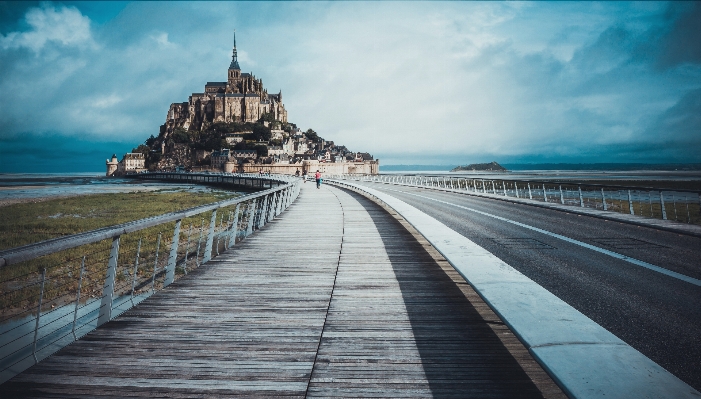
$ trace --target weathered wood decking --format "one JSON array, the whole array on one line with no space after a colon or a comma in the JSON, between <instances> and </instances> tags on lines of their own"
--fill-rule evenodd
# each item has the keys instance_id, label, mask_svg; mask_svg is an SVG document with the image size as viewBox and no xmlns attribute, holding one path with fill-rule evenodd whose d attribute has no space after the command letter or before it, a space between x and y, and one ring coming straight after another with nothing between
<instances>
[{"instance_id":1,"label":"weathered wood decking","mask_svg":"<svg viewBox=\"0 0 701 399\"><path fill-rule=\"evenodd\" d=\"M410 233L382 208L359 196L329 187L317 190L307 183L299 199L282 216L243 242L106 325L0 386L1 397L233 397L456 397L564 397L516 339L450 266L437 259L430 246Z\"/></svg>"}]
</instances>

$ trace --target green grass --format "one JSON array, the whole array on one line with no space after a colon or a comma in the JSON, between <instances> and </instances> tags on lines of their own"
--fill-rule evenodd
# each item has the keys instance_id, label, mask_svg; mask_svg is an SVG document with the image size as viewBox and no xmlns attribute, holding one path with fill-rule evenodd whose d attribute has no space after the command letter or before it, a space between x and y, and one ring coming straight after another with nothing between
<instances>
[{"instance_id":1,"label":"green grass","mask_svg":"<svg viewBox=\"0 0 701 399\"><path fill-rule=\"evenodd\" d=\"M37 203L17 204L1 208L0 221L0 247L5 249L113 225L223 200L238 195L230 192L218 192L196 193L182 192L148 192L93 195L58 199ZM111 239L55 253L28 261L0 268L0 318L19 316L35 307L38 297L42 270L47 269L44 303L59 305L74 300L82 257L86 256L86 264L82 297L86 299L100 295L110 251ZM167 259L175 223L170 222L122 236L120 248L118 283L129 283L132 279L127 275L132 268L138 241L143 239L140 254L141 266L138 272L139 280L149 279L152 273L158 233L162 234L158 264L162 266ZM189 227L193 225L193 241L197 238L203 219L206 231L212 212L207 212L183 220L180 241L183 252ZM233 207L222 208L218 213L227 221Z\"/></svg>"},{"instance_id":2,"label":"green grass","mask_svg":"<svg viewBox=\"0 0 701 399\"><path fill-rule=\"evenodd\" d=\"M49 200L44 202L15 204L0 208L0 250L12 248L49 239L78 233L189 208L218 201L236 196L236 194L220 191L202 193L184 192L158 192L147 192L100 194Z\"/></svg>"}]
</instances>

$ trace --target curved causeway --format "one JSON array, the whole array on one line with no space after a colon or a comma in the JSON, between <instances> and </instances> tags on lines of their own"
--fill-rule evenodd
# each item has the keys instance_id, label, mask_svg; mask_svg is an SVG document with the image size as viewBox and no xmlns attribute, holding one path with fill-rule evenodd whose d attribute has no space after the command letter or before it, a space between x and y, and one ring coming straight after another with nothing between
<instances>
[{"instance_id":1,"label":"curved causeway","mask_svg":"<svg viewBox=\"0 0 701 399\"><path fill-rule=\"evenodd\" d=\"M2 397L155 397L273 397L534 397L565 397L518 340L460 276L402 219L363 197L334 187L305 184L298 199L282 214L252 236L91 333L0 386Z\"/></svg>"}]
</instances>

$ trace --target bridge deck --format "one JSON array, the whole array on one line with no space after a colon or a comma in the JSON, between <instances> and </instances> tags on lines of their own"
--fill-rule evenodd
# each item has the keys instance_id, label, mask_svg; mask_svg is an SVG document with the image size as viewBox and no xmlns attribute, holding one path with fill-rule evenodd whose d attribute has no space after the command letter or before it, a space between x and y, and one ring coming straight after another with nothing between
<instances>
[{"instance_id":1,"label":"bridge deck","mask_svg":"<svg viewBox=\"0 0 701 399\"><path fill-rule=\"evenodd\" d=\"M306 183L298 200L282 216L240 244L119 317L0 386L2 397L227 397L234 396L257 397L287 396L298 397L564 397L526 350L451 267L436 257L429 245L406 230L392 215L364 198L328 186L318 190Z\"/></svg>"}]
</instances>

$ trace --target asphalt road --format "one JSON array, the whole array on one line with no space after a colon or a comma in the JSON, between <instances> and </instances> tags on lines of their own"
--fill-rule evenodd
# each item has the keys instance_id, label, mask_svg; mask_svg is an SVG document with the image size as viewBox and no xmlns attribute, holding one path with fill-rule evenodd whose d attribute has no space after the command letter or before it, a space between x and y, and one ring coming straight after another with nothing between
<instances>
[{"instance_id":1,"label":"asphalt road","mask_svg":"<svg viewBox=\"0 0 701 399\"><path fill-rule=\"evenodd\" d=\"M697 279L701 279L701 239L669 232L509 202L439 191L366 182L371 187L388 193L423 211L483 247L569 304L701 392L701 287L561 239L473 211L479 211L531 226L637 259ZM462 206L471 210L456 207L450 204Z\"/></svg>"}]
</instances>

